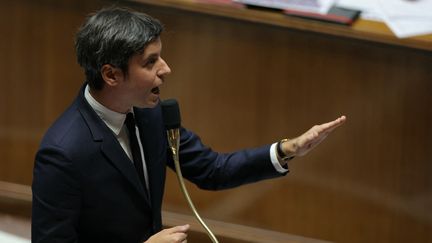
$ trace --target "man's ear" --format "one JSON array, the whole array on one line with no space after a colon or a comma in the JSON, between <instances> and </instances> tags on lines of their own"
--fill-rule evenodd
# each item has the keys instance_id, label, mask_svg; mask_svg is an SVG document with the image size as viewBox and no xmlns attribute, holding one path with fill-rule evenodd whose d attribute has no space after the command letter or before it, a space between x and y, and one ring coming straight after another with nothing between
<instances>
[{"instance_id":1,"label":"man's ear","mask_svg":"<svg viewBox=\"0 0 432 243\"><path fill-rule=\"evenodd\" d=\"M106 85L111 86L115 86L119 84L119 82L121 82L123 78L123 73L121 69L113 66L114 65L108 64L104 64L101 68L101 75Z\"/></svg>"}]
</instances>

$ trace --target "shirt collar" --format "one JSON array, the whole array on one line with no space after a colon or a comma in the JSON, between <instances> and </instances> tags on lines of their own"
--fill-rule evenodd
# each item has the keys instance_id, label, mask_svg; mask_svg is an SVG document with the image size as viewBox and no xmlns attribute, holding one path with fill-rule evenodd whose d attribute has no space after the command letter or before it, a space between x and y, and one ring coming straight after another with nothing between
<instances>
[{"instance_id":1,"label":"shirt collar","mask_svg":"<svg viewBox=\"0 0 432 243\"><path fill-rule=\"evenodd\" d=\"M104 122L114 133L114 134L119 135L120 132L124 124L124 122L126 118L126 114L121 113L113 111L104 106L97 101L90 93L90 88L88 84L85 89L84 94L85 98L90 105L97 114Z\"/></svg>"}]
</instances>

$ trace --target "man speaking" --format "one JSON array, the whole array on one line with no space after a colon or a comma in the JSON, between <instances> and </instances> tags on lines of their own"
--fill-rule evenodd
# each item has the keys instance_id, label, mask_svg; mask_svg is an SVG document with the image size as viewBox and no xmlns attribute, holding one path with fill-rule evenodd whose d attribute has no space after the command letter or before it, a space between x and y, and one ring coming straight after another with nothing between
<instances>
[{"instance_id":1,"label":"man speaking","mask_svg":"<svg viewBox=\"0 0 432 243\"><path fill-rule=\"evenodd\" d=\"M32 232L32 243L50 242L114 242L118 243L159 242L186 242L188 224L162 230L161 215L161 206L164 190L166 167L173 168L174 164L169 150L160 105L159 92L165 78L172 71L161 56L162 44L160 37L163 27L159 21L145 14L121 8L105 8L89 17L76 34L76 53L78 62L84 70L86 79L73 102L46 132L35 158L33 183ZM333 121L315 126L303 134L293 139L287 139L257 148L238 151L233 153L218 153L203 144L198 136L185 128L180 128L180 161L184 177L203 189L214 190L225 189L270 178L281 177L287 173L287 162L295 157L305 155L323 140L334 129L344 123L346 117L342 116Z\"/></svg>"}]
</instances>

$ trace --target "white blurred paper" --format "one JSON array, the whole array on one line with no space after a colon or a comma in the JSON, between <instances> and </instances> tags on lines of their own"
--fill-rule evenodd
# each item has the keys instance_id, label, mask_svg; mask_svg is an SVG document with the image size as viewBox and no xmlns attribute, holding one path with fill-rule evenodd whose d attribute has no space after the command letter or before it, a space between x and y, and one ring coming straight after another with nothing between
<instances>
[{"instance_id":1,"label":"white blurred paper","mask_svg":"<svg viewBox=\"0 0 432 243\"><path fill-rule=\"evenodd\" d=\"M390 17L406 17L410 18L413 17L428 18L432 20L432 0L394 0L390 1L386 0L378 0L381 7L386 13Z\"/></svg>"},{"instance_id":2,"label":"white blurred paper","mask_svg":"<svg viewBox=\"0 0 432 243\"><path fill-rule=\"evenodd\" d=\"M280 9L288 9L302 11L317 13L323 14L327 13L330 8L332 7L336 0L233 0L236 2L246 4L259 6Z\"/></svg>"},{"instance_id":3,"label":"white blurred paper","mask_svg":"<svg viewBox=\"0 0 432 243\"><path fill-rule=\"evenodd\" d=\"M363 0L359 1L353 0L339 0L336 5L343 7L361 10L362 12L361 17L365 19L384 21L387 25L397 37L402 38L432 33L432 0Z\"/></svg>"},{"instance_id":4,"label":"white blurred paper","mask_svg":"<svg viewBox=\"0 0 432 243\"><path fill-rule=\"evenodd\" d=\"M428 34L432 33L432 0L394 0L390 1L386 0L376 0L379 2L379 6L384 15L384 20L397 37L404 38L419 35Z\"/></svg>"}]
</instances>

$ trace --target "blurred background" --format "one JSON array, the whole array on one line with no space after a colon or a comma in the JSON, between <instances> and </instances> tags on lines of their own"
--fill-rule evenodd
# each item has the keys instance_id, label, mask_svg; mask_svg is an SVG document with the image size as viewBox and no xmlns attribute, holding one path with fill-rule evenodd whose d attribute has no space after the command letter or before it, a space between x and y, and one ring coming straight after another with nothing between
<instances>
[{"instance_id":1,"label":"blurred background","mask_svg":"<svg viewBox=\"0 0 432 243\"><path fill-rule=\"evenodd\" d=\"M121 5L145 12L161 20L165 26L162 55L173 71L160 91L164 98L177 98L180 104L184 126L198 133L204 142L215 150L225 152L272 143L284 138L297 136L316 124L329 121L341 115L347 115L348 121L310 154L290 162L290 172L286 177L219 192L201 191L191 184L187 184L198 211L205 218L335 242L432 242L432 36L398 40L385 28L375 30L375 24L362 22L350 27L280 16L276 13L242 8L237 5L210 4L199 1L154 1L48 0L0 0L0 7L0 167L0 181L31 186L34 156L44 132L77 95L85 78L74 56L74 35L88 14L104 6ZM182 196L173 171L168 171L163 210L185 214L191 213ZM12 220L3 215L1 219Z\"/></svg>"}]
</instances>

